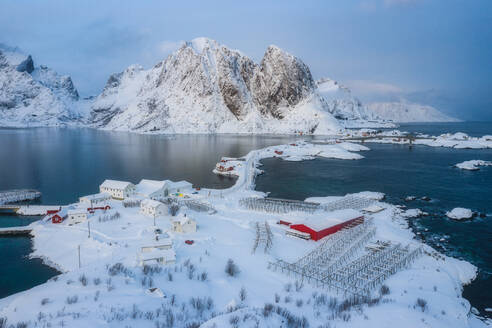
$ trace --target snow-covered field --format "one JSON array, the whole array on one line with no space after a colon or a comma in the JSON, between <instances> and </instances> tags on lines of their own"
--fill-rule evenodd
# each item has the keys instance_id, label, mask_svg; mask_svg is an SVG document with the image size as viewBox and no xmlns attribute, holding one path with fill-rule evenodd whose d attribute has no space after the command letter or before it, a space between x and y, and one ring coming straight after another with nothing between
<instances>
[{"instance_id":1,"label":"snow-covered field","mask_svg":"<svg viewBox=\"0 0 492 328\"><path fill-rule=\"evenodd\" d=\"M0 316L15 326L24 322L30 327L196 327L374 327L475 327L486 326L471 311L470 303L461 296L463 286L476 278L476 268L469 263L445 256L416 240L399 208L383 201L383 193L366 192L350 195L349 199L364 199L383 210L364 216L372 218L376 231L372 241L380 240L423 248L423 253L408 268L397 272L384 282L384 288L374 290L367 301L357 304L346 300L346 296L268 268L268 262L277 259L292 262L316 248L321 243L285 236L286 227L276 223L280 220L292 222L322 218L337 212L323 212L335 201L343 200L342 195L307 199L321 206L311 214L306 212L291 212L283 214L251 211L239 206L239 200L248 197L265 197L264 193L254 191L254 178L259 172L260 159L277 156L285 160L307 160L318 156L346 160L363 158L358 152L369 149L361 145L350 143L316 144L302 142L252 151L241 159L226 159L222 164L231 165L238 178L234 186L225 190L202 189L184 196L214 208L215 212L196 212L182 206L176 216L186 216L197 221L197 232L185 234L173 232L171 213L152 219L140 213L138 207L124 207L122 201L110 200L110 211L96 210L87 222L71 225L65 223L53 224L48 220L32 223L34 256L59 269L63 273L44 284L0 300ZM156 242L156 235L171 237L177 263L141 267L138 262L140 247ZM257 222L267 222L273 235L271 249L265 253L262 245L252 254ZM349 209L355 213L363 214L360 209ZM368 252L362 248L355 256Z\"/></svg>"}]
</instances>

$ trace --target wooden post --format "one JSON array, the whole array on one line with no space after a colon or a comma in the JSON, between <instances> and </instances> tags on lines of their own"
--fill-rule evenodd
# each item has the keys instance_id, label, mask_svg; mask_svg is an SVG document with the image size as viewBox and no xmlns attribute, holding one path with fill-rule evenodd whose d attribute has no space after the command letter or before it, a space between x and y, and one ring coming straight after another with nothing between
<instances>
[{"instance_id":1,"label":"wooden post","mask_svg":"<svg viewBox=\"0 0 492 328\"><path fill-rule=\"evenodd\" d=\"M80 253L80 245L78 245L78 258L79 270L81 268L81 264Z\"/></svg>"}]
</instances>

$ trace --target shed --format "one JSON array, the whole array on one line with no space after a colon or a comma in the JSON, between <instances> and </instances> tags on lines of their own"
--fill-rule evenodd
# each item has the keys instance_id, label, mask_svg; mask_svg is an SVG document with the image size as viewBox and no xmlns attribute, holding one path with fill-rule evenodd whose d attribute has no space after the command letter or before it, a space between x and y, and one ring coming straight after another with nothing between
<instances>
[{"instance_id":1,"label":"shed","mask_svg":"<svg viewBox=\"0 0 492 328\"><path fill-rule=\"evenodd\" d=\"M51 215L51 220L53 224L58 224L63 222L63 220L67 217L62 215L61 215L58 213L57 213L52 216Z\"/></svg>"},{"instance_id":2,"label":"shed","mask_svg":"<svg viewBox=\"0 0 492 328\"><path fill-rule=\"evenodd\" d=\"M70 224L76 224L81 223L87 220L88 216L88 213L86 209L72 209L74 210L70 210L67 212L69 223Z\"/></svg>"},{"instance_id":3,"label":"shed","mask_svg":"<svg viewBox=\"0 0 492 328\"><path fill-rule=\"evenodd\" d=\"M316 217L297 224L291 224L290 229L309 234L312 240L317 241L346 227L357 225L364 222L364 216L361 216L356 210L342 210L340 211L336 211L331 213L325 217Z\"/></svg>"},{"instance_id":4,"label":"shed","mask_svg":"<svg viewBox=\"0 0 492 328\"><path fill-rule=\"evenodd\" d=\"M166 205L158 201L150 199L145 199L141 201L140 206L140 212L143 214L153 218L166 214L168 210Z\"/></svg>"},{"instance_id":5,"label":"shed","mask_svg":"<svg viewBox=\"0 0 492 328\"><path fill-rule=\"evenodd\" d=\"M180 216L172 220L173 230L174 232L183 233L189 233L196 232L197 228L197 226L196 221L184 215L185 216Z\"/></svg>"}]
</instances>

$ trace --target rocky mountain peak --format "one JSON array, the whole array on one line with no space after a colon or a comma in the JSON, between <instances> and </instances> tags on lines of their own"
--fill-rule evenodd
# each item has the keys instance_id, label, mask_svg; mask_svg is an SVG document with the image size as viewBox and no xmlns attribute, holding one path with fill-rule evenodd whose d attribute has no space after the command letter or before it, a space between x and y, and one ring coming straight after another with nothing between
<instances>
[{"instance_id":1,"label":"rocky mountain peak","mask_svg":"<svg viewBox=\"0 0 492 328\"><path fill-rule=\"evenodd\" d=\"M17 71L22 72L26 72L30 74L34 71L34 63L32 58L31 55L27 55L29 56L16 67Z\"/></svg>"},{"instance_id":2,"label":"rocky mountain peak","mask_svg":"<svg viewBox=\"0 0 492 328\"><path fill-rule=\"evenodd\" d=\"M264 114L269 113L277 118L283 118L285 114L278 107L284 107L295 106L303 99L314 92L316 86L309 69L301 60L276 46L270 45L267 49L253 79L253 91L256 103Z\"/></svg>"}]
</instances>

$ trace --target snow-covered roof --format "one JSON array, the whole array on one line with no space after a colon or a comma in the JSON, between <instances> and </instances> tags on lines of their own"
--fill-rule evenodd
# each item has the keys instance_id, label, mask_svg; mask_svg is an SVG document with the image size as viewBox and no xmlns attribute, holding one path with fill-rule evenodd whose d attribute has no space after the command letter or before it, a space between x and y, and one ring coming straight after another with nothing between
<instances>
[{"instance_id":1,"label":"snow-covered roof","mask_svg":"<svg viewBox=\"0 0 492 328\"><path fill-rule=\"evenodd\" d=\"M144 199L143 201L142 199L140 206L143 207L147 207L156 208L161 205L165 205L164 204L158 201L150 199Z\"/></svg>"},{"instance_id":2,"label":"snow-covered roof","mask_svg":"<svg viewBox=\"0 0 492 328\"><path fill-rule=\"evenodd\" d=\"M140 253L140 259L144 261L149 260L164 258L167 261L175 260L176 256L175 251L172 249L162 249L164 250L158 249L154 249L153 251Z\"/></svg>"},{"instance_id":3,"label":"snow-covered roof","mask_svg":"<svg viewBox=\"0 0 492 328\"><path fill-rule=\"evenodd\" d=\"M159 181L157 180L142 179L136 186L136 192L142 194L149 195L164 188L164 187L168 181L168 180Z\"/></svg>"},{"instance_id":4,"label":"snow-covered roof","mask_svg":"<svg viewBox=\"0 0 492 328\"><path fill-rule=\"evenodd\" d=\"M122 189L122 190L128 187L133 185L131 182L115 180L111 180L107 179L101 185L101 187L115 189Z\"/></svg>"},{"instance_id":5,"label":"snow-covered roof","mask_svg":"<svg viewBox=\"0 0 492 328\"><path fill-rule=\"evenodd\" d=\"M103 192L104 193L100 193L83 196L79 198L80 200L84 199L85 200L95 200L106 199L110 199L111 197L112 196L107 193Z\"/></svg>"},{"instance_id":6,"label":"snow-covered roof","mask_svg":"<svg viewBox=\"0 0 492 328\"><path fill-rule=\"evenodd\" d=\"M293 224L303 224L317 231L323 230L330 227L356 218L362 216L360 212L352 209L345 209L331 212L326 212L310 216L309 218L302 221L296 222Z\"/></svg>"},{"instance_id":7,"label":"snow-covered roof","mask_svg":"<svg viewBox=\"0 0 492 328\"><path fill-rule=\"evenodd\" d=\"M162 238L164 239L154 240L153 241L141 244L140 248L146 248L155 247L153 248L167 246L172 246L172 239L168 238Z\"/></svg>"},{"instance_id":8,"label":"snow-covered roof","mask_svg":"<svg viewBox=\"0 0 492 328\"><path fill-rule=\"evenodd\" d=\"M181 215L176 217L175 217L171 220L174 222L178 222L182 225L187 223L188 221L192 220L191 218L183 215Z\"/></svg>"}]
</instances>

